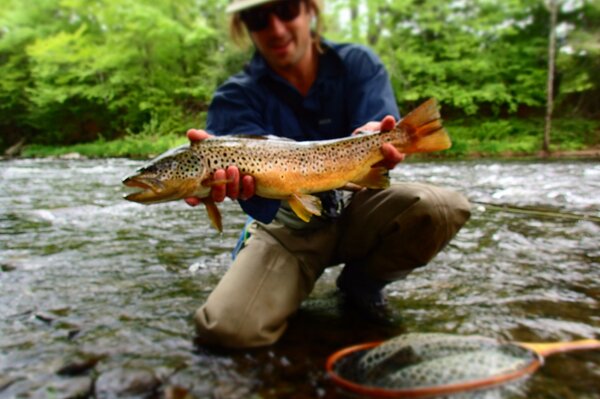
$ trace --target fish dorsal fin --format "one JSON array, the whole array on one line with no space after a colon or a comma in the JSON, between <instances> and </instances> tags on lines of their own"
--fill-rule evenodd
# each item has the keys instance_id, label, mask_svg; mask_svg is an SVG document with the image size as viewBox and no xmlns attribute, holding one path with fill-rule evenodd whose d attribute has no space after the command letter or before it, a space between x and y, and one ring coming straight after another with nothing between
<instances>
[{"instance_id":1,"label":"fish dorsal fin","mask_svg":"<svg viewBox=\"0 0 600 399\"><path fill-rule=\"evenodd\" d=\"M295 193L290 196L287 200L291 208L298 217L305 222L309 222L311 217L314 215L321 216L322 205L319 198L315 196L307 194L301 194Z\"/></svg>"},{"instance_id":2,"label":"fish dorsal fin","mask_svg":"<svg viewBox=\"0 0 600 399\"><path fill-rule=\"evenodd\" d=\"M220 136L218 137L231 138L238 138L245 139L260 140L281 141L294 142L295 140L289 138L277 136L275 135L268 135L248 134L232 134L234 135Z\"/></svg>"}]
</instances>

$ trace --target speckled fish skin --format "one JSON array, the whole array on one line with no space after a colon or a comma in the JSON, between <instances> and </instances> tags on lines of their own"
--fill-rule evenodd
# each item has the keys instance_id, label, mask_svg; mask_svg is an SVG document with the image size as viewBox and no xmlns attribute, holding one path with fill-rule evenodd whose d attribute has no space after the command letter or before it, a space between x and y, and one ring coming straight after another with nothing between
<instances>
[{"instance_id":1,"label":"speckled fish skin","mask_svg":"<svg viewBox=\"0 0 600 399\"><path fill-rule=\"evenodd\" d=\"M208 198L212 185L220 183L212 180L214 171L233 165L238 167L242 175L254 176L256 195L267 198L287 200L296 214L307 222L312 215L319 215L322 208L318 198L309 194L339 188L350 182L369 188L385 188L389 183L384 168L372 167L384 158L380 147L385 143L390 143L403 153L438 151L451 147L450 139L441 124L436 101L432 99L424 103L399 122L390 132L371 132L333 140L299 142L283 139L261 139L230 136L214 137L169 151L123 181L126 186L143 188L141 192L129 194L126 199L142 203L155 203L191 197Z\"/></svg>"},{"instance_id":2,"label":"speckled fish skin","mask_svg":"<svg viewBox=\"0 0 600 399\"><path fill-rule=\"evenodd\" d=\"M454 336L449 334L421 333L413 333L394 338L366 352L356 363L357 371L353 377L363 384L391 389L409 389L439 386L476 380L520 370L534 361L534 356L530 351L515 345L503 343L492 339L476 336Z\"/></svg>"}]
</instances>

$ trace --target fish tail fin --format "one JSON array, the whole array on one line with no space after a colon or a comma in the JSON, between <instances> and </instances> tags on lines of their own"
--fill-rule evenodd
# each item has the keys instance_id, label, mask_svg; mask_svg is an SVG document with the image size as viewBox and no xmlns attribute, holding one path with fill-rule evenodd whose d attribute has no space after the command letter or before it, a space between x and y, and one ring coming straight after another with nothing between
<instances>
[{"instance_id":1,"label":"fish tail fin","mask_svg":"<svg viewBox=\"0 0 600 399\"><path fill-rule=\"evenodd\" d=\"M399 150L405 153L438 151L447 149L451 147L451 140L441 122L437 101L433 97L422 104L398 122L395 129L404 132L408 137L408 142L401 146Z\"/></svg>"}]
</instances>

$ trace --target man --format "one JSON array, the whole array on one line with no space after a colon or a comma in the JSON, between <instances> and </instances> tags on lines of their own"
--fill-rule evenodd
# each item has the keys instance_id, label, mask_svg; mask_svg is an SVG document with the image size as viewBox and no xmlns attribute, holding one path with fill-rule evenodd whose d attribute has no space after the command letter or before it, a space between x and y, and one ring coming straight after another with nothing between
<instances>
[{"instance_id":1,"label":"man","mask_svg":"<svg viewBox=\"0 0 600 399\"><path fill-rule=\"evenodd\" d=\"M362 190L351 195L336 191L319 194L324 206L323 215L305 223L296 217L286 203L254 196L254 179L250 176L242 176L235 165L215 172L214 179L229 182L212 189L212 199L222 202L226 196L239 200L243 210L254 219L249 228L250 235L231 266L195 317L200 341L231 347L251 347L272 344L284 333L288 319L310 293L317 279L327 267L345 263L336 283L347 303L368 319L379 320L385 316L384 286L404 277L414 269L428 263L447 243L469 218L469 203L458 193L423 184L407 183L394 185L384 190ZM202 140L213 134L240 134L277 135L300 141L337 138L364 130L390 130L399 114L388 76L380 60L369 50L361 46L333 44L320 38L319 0L233 0L227 11L233 13L232 30L235 39L240 39L245 29L257 51L244 71L232 77L216 91L209 112L206 131L193 129L188 132L189 140ZM390 169L403 160L403 155L387 143L381 149L385 159L380 163ZM202 200L189 197L188 204L197 205Z\"/></svg>"}]
</instances>

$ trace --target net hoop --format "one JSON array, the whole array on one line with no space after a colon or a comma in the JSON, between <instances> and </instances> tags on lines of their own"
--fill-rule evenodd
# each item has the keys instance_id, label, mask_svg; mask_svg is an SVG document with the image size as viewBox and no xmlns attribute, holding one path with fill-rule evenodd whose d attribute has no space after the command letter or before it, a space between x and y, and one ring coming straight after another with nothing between
<instances>
[{"instance_id":1,"label":"net hoop","mask_svg":"<svg viewBox=\"0 0 600 399\"><path fill-rule=\"evenodd\" d=\"M359 384L353 381L349 380L338 374L335 370L336 363L346 357L357 352L371 349L381 344L383 341L375 341L356 345L344 348L335 352L327 358L326 369L328 375L335 384L349 391L365 396L376 398L421 398L431 396L455 393L491 387L503 384L526 376L533 373L543 365L543 357L531 349L523 347L534 355L534 359L525 366L518 370L511 372L465 382L418 388L409 388L391 389ZM516 346L522 347L522 346L514 344Z\"/></svg>"}]
</instances>

